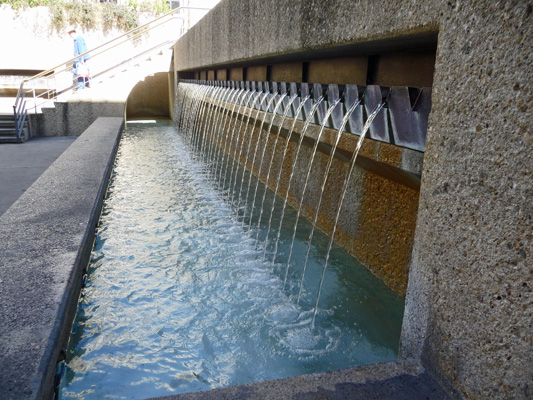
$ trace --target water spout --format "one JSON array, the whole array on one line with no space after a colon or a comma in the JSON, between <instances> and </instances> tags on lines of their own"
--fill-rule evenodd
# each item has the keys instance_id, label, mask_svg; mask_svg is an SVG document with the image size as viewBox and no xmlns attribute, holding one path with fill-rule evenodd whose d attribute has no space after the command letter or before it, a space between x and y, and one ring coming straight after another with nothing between
<instances>
[{"instance_id":1,"label":"water spout","mask_svg":"<svg viewBox=\"0 0 533 400\"><path fill-rule=\"evenodd\" d=\"M361 100L359 99L353 103L343 118L341 125L339 129L326 166L322 183L318 203L315 209L315 212L311 227L307 244L307 248L304 260L298 295L298 301L300 298L302 289L310 251L314 233L316 227L319 211L321 206L325 188L331 166L341 137L345 127L351 115L360 104Z\"/></svg>"},{"instance_id":2,"label":"water spout","mask_svg":"<svg viewBox=\"0 0 533 400\"><path fill-rule=\"evenodd\" d=\"M244 141L244 135L241 133L245 117L243 114L241 120L239 127L236 132L237 132L237 136L235 140L234 149L232 159L231 170L229 175L228 194L229 199L231 199L233 194L232 189L233 174L235 167L238 163L239 158L237 158L237 152L239 148L239 138L242 137L241 145ZM246 100L242 102L237 113L240 116L242 107L250 108L250 102L256 93L254 89L249 89L249 95ZM223 187L225 187L227 175L226 173L223 184ZM234 132L236 126L237 118L234 125ZM257 99L257 95L254 100ZM240 148L242 149L242 145Z\"/></svg>"},{"instance_id":3,"label":"water spout","mask_svg":"<svg viewBox=\"0 0 533 400\"><path fill-rule=\"evenodd\" d=\"M253 170L259 146L261 135L265 121L267 116L267 112L265 112L261 123L259 129L251 165L250 170L250 174L247 187L245 199L244 212L246 213L248 202L249 193L251 185L252 175ZM267 111L275 99L275 96L272 96L268 102L266 109ZM244 214L242 224L244 226L246 218ZM253 209L253 204L252 209L250 213L250 223L251 221ZM267 97L270 93L268 90L266 94ZM252 137L249 139L251 140L253 136L253 130L252 132ZM260 172L260 168L258 174L258 176Z\"/></svg>"},{"instance_id":4,"label":"water spout","mask_svg":"<svg viewBox=\"0 0 533 400\"><path fill-rule=\"evenodd\" d=\"M260 179L259 179L262 169L264 161L264 157L268 146L267 145L270 133L277 111L281 105L284 99L287 96L286 92L281 95L274 108L271 119L265 137L265 144L263 147L258 171L256 184L254 192L250 214L250 218L249 223L251 227L253 214L259 183ZM265 193L266 191L266 186L268 182L265 182ZM276 98L274 96L272 99Z\"/></svg>"},{"instance_id":5,"label":"water spout","mask_svg":"<svg viewBox=\"0 0 533 400\"><path fill-rule=\"evenodd\" d=\"M323 266L319 285L316 298L311 326L314 327L321 292L332 246L334 241L335 233L341 209L346 192L347 187L360 149L366 134L375 118L386 103L382 102L375 108L366 121L358 141L351 158L348 172L344 180L340 199L336 208L336 210L333 228L327 247L325 260Z\"/></svg>"},{"instance_id":6,"label":"water spout","mask_svg":"<svg viewBox=\"0 0 533 400\"><path fill-rule=\"evenodd\" d=\"M278 231L278 235L276 239L275 251L273 257L274 261L278 247L279 239L279 233L281 230L283 219L285 209L288 201L288 197L291 183L293 178L296 165L305 134L312 119L316 111L322 102L325 96L320 96L311 109L304 124L304 126L300 134L300 137L297 145L297 149L295 157L292 165L289 179L286 190L285 195L282 213L282 217L280 220L280 225ZM291 245L284 280L283 287L285 287L287 280L288 273L293 246ZM296 225L293 234L293 240L296 233ZM294 240L291 241L294 243ZM296 219L298 219L298 215Z\"/></svg>"},{"instance_id":7,"label":"water spout","mask_svg":"<svg viewBox=\"0 0 533 400\"><path fill-rule=\"evenodd\" d=\"M275 152L278 141L284 122L289 110L297 96L297 94L293 94L290 99L288 104L285 107L281 121L279 122L278 129L272 148L272 154L270 160L268 164L268 171L265 180L265 185L268 185L268 183L275 154ZM257 224L257 229L256 242L259 238L260 229L260 225L263 213L263 209L266 195L266 189L263 193L260 209L260 213ZM268 241L268 232L265 241L265 248ZM273 203L276 196L277 190L277 186L274 195ZM280 164L280 172L282 167ZM284 97L279 100L282 101ZM273 115L272 119L273 121L274 117Z\"/></svg>"},{"instance_id":8,"label":"water spout","mask_svg":"<svg viewBox=\"0 0 533 400\"><path fill-rule=\"evenodd\" d=\"M293 122L287 136L285 145L281 161L281 165L278 171L274 193L277 194L279 188L283 166L290 144L290 140L296 124L297 119L301 112L305 104L311 96L307 95L300 103L293 117ZM263 254L263 259L266 255L269 234L271 229L272 219L275 207L277 196L274 196L271 207L267 230L266 233L266 237ZM281 229L282 220L285 212L282 212L280 226L275 243L274 255L277 251L277 249L279 238L279 233ZM274 263L275 255L272 260L272 263ZM283 211L286 209L283 207Z\"/></svg>"},{"instance_id":9,"label":"water spout","mask_svg":"<svg viewBox=\"0 0 533 400\"><path fill-rule=\"evenodd\" d=\"M335 108L340 103L340 98L334 100L332 105L328 109L322 121L321 127L312 150L311 156L308 163L307 172L303 188L297 213L297 215L291 243L291 254L292 256L292 248L294 245L294 241L298 224L298 220L300 216L304 198L308 183L311 172L311 170L318 146L324 130L327 120ZM297 304L299 302L301 293L299 291ZM290 262L291 257L289 256L288 265Z\"/></svg>"},{"instance_id":10,"label":"water spout","mask_svg":"<svg viewBox=\"0 0 533 400\"><path fill-rule=\"evenodd\" d=\"M254 128L253 130L253 126L249 138L246 153L244 160L244 170L246 168L250 154L250 151L252 147L252 143ZM265 91L256 111L255 117L254 121L257 121L262 107L264 102L268 97L269 92ZM243 173L239 189L239 194L237 204L240 205L244 184L245 178L245 174ZM245 202L243 210L243 226L245 217L247 201L250 184L248 186L246 193ZM251 166L253 168L253 160ZM250 180L251 178L251 172L250 173ZM250 171L252 171L251 167ZM255 158L255 152L254 155Z\"/></svg>"}]
</instances>

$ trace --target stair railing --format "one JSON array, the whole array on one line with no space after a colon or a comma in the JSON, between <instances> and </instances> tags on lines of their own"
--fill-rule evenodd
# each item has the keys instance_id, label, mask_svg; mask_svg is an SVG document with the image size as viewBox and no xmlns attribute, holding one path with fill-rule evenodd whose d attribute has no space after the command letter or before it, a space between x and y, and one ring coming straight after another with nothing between
<instances>
[{"instance_id":1,"label":"stair railing","mask_svg":"<svg viewBox=\"0 0 533 400\"><path fill-rule=\"evenodd\" d=\"M23 92L20 97L17 94L17 99L13 107L14 111L14 118L16 134L17 138L17 142L22 142L22 134L27 116L26 103L24 99L26 93Z\"/></svg>"},{"instance_id":2,"label":"stair railing","mask_svg":"<svg viewBox=\"0 0 533 400\"><path fill-rule=\"evenodd\" d=\"M26 105L28 100L26 96L31 95L34 102L33 107L36 114L43 104L51 100L57 99L58 96L75 88L77 84L72 80L70 84L58 89L57 81L51 88L40 90L35 86L38 79L54 79L61 73L72 70L72 65L76 59L90 53L92 65L94 58L110 51L125 43L134 43L144 35L158 27L175 20L175 14L183 10L190 10L209 11L211 8L182 6L174 9L142 25L126 32L108 41L42 72L21 81L13 107L17 137L20 142L28 112ZM111 71L116 68L132 61L138 57L157 51L173 43L188 30L183 20L177 37L165 40L147 49L143 47L140 52L121 59L115 64L106 66L100 71L96 73L91 73L93 79ZM38 99L43 100L37 104Z\"/></svg>"}]
</instances>

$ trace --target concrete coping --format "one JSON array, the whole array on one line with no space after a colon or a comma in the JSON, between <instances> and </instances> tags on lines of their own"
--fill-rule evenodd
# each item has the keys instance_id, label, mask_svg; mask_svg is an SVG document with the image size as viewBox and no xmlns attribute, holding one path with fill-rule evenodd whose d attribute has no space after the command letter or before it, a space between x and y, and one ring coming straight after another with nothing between
<instances>
[{"instance_id":1,"label":"concrete coping","mask_svg":"<svg viewBox=\"0 0 533 400\"><path fill-rule=\"evenodd\" d=\"M57 361L63 358L77 304L82 276L91 252L102 203L124 122L121 117L106 117L97 119L25 192L0 218L0 363L0 391L3 400L52 398Z\"/></svg>"},{"instance_id":2,"label":"concrete coping","mask_svg":"<svg viewBox=\"0 0 533 400\"><path fill-rule=\"evenodd\" d=\"M336 400L346 399L359 400L378 400L389 399L400 400L423 399L441 400L450 399L449 395L412 359L395 361L321 373L311 374L209 390L154 398L148 400L209 400L242 399L282 400L286 399L301 400L327 399Z\"/></svg>"}]
</instances>

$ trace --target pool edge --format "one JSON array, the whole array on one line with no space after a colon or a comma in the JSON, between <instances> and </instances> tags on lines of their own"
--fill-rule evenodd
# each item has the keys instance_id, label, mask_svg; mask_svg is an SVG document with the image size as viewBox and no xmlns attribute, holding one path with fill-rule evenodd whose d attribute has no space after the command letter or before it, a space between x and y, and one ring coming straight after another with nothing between
<instances>
[{"instance_id":1,"label":"pool edge","mask_svg":"<svg viewBox=\"0 0 533 400\"><path fill-rule=\"evenodd\" d=\"M103 117L97 119L30 187L0 218L0 346L2 350L0 357L0 392L8 399L47 399L53 396L56 365L63 356L76 310L83 272L88 262L103 201L124 124L123 117Z\"/></svg>"},{"instance_id":2,"label":"pool edge","mask_svg":"<svg viewBox=\"0 0 533 400\"><path fill-rule=\"evenodd\" d=\"M227 387L203 391L151 398L146 400L199 400L252 399L273 400L296 399L300 400L323 399L377 399L386 398L398 400L410 400L414 398L449 399L448 395L414 359L403 359L394 361L320 373L310 374Z\"/></svg>"}]
</instances>

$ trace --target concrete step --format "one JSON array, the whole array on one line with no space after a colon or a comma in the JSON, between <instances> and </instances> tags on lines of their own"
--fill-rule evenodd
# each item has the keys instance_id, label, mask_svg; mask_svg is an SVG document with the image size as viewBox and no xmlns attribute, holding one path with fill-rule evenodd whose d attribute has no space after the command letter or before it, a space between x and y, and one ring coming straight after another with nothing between
<instances>
[{"instance_id":1,"label":"concrete step","mask_svg":"<svg viewBox=\"0 0 533 400\"><path fill-rule=\"evenodd\" d=\"M25 121L21 139L18 139L17 136L15 126L14 116L11 114L0 114L0 144L5 143L22 143L26 141L29 136L28 124L28 120Z\"/></svg>"},{"instance_id":2,"label":"concrete step","mask_svg":"<svg viewBox=\"0 0 533 400\"><path fill-rule=\"evenodd\" d=\"M0 120L0 128L13 128L15 127L15 123L13 119L11 120Z\"/></svg>"},{"instance_id":3,"label":"concrete step","mask_svg":"<svg viewBox=\"0 0 533 400\"><path fill-rule=\"evenodd\" d=\"M15 128L15 122L13 121L0 121L0 132L4 130L14 130ZM26 118L26 121L24 123L24 127L26 128L28 124L28 120Z\"/></svg>"},{"instance_id":4,"label":"concrete step","mask_svg":"<svg viewBox=\"0 0 533 400\"><path fill-rule=\"evenodd\" d=\"M15 134L14 136L8 135L3 135L1 132L0 135L0 144L13 143L19 143L19 142L17 138Z\"/></svg>"}]
</instances>

